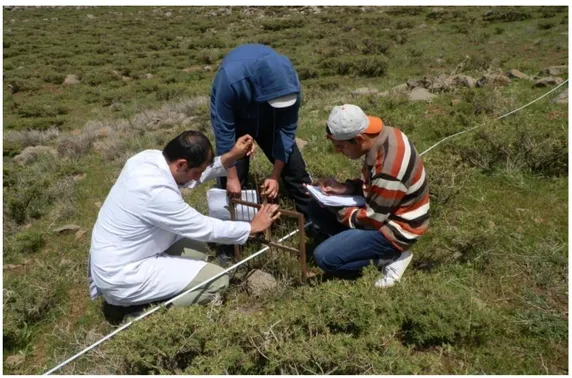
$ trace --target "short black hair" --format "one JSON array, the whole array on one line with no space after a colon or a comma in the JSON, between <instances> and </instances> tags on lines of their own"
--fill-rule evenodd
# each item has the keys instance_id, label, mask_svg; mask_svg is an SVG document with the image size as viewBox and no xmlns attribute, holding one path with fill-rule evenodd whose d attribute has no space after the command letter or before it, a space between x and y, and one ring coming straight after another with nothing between
<instances>
[{"instance_id":1,"label":"short black hair","mask_svg":"<svg viewBox=\"0 0 572 378\"><path fill-rule=\"evenodd\" d=\"M341 140L344 142L348 142L355 145L356 141L355 137L348 140ZM329 127L326 122L326 132L329 137L331 137L332 133Z\"/></svg>"},{"instance_id":2,"label":"short black hair","mask_svg":"<svg viewBox=\"0 0 572 378\"><path fill-rule=\"evenodd\" d=\"M199 167L208 161L212 162L214 156L212 145L206 135L199 131L189 130L181 133L167 144L162 151L163 156L170 162L172 162L178 159L186 159L189 168L194 168Z\"/></svg>"}]
</instances>

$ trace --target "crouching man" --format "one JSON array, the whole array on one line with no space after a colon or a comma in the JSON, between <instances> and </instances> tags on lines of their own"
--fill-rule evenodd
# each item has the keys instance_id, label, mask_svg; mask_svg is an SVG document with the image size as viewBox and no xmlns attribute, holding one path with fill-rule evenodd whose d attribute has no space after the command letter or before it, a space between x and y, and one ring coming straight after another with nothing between
<instances>
[{"instance_id":1,"label":"crouching man","mask_svg":"<svg viewBox=\"0 0 572 378\"><path fill-rule=\"evenodd\" d=\"M391 287L400 279L412 258L411 247L425 231L428 225L429 195L424 166L414 146L400 130L383 125L381 118L366 115L358 106L346 104L334 107L327 122L327 135L337 151L354 160L364 157L360 178L340 183L332 179L323 179L316 182L325 194L357 194L366 197L365 207L326 208L313 201L309 209L309 218L325 233L332 236L315 248L314 258L317 265L326 272L335 275L345 277L358 275L362 268L374 262L381 270L382 274L374 285L378 287Z\"/></svg>"},{"instance_id":2,"label":"crouching man","mask_svg":"<svg viewBox=\"0 0 572 378\"><path fill-rule=\"evenodd\" d=\"M131 306L166 300L187 290L222 272L222 267L206 262L208 249L205 242L213 242L225 244L244 244L250 235L267 229L279 216L277 205L264 205L251 222L225 221L203 215L187 204L183 199L179 187L183 186L191 188L207 180L226 174L225 170L237 160L251 154L254 149L252 137L245 135L238 139L233 149L215 159L211 143L205 135L196 131L185 131L169 142L163 150L146 150L135 155L128 160L100 210L92 233L88 277L92 300L101 294L109 304L116 306ZM175 300L172 304L177 307L210 301L214 295L228 287L228 275L222 275L210 283Z\"/></svg>"}]
</instances>

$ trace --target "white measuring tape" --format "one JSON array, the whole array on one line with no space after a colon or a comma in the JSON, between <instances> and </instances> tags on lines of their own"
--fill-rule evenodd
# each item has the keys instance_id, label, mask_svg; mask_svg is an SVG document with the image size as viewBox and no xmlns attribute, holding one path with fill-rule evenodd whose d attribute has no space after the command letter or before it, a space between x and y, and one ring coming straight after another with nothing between
<instances>
[{"instance_id":1,"label":"white measuring tape","mask_svg":"<svg viewBox=\"0 0 572 378\"><path fill-rule=\"evenodd\" d=\"M42 375L49 375L99 345L130 326L134 323L144 318L181 297L207 284L232 270L259 255L270 249L266 246L238 263L232 266L203 282L156 307L132 320L83 350L71 357L45 373ZM568 78L567 80L540 97L529 103L494 120L499 120L524 108L538 101L556 90L568 82ZM426 153L443 142L453 137L475 129L483 125L481 124L449 136L443 139L421 153L420 156ZM278 240L278 242L285 240L298 232L300 230L295 230ZM307 227L313 223L309 222L304 226Z\"/></svg>"},{"instance_id":2,"label":"white measuring tape","mask_svg":"<svg viewBox=\"0 0 572 378\"><path fill-rule=\"evenodd\" d=\"M568 82L568 79L562 83L548 92L534 100L523 106L519 108L497 118L492 121L496 121L508 116L538 101L556 90ZM449 139L467 132L476 129L484 124L481 124L470 128L446 137L429 148L421 153L420 152L420 157L426 153L443 142Z\"/></svg>"}]
</instances>

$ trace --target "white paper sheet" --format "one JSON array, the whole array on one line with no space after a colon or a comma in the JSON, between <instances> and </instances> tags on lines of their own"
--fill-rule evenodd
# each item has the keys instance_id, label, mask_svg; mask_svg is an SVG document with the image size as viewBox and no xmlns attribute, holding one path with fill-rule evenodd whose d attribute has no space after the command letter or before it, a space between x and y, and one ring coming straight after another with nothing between
<instances>
[{"instance_id":1,"label":"white paper sheet","mask_svg":"<svg viewBox=\"0 0 572 378\"><path fill-rule=\"evenodd\" d=\"M231 220L229 209L229 205L226 190L216 188L212 188L207 191L207 199L209 212L209 216L223 220ZM255 208L242 205L236 205L236 220L247 221L251 221L258 210ZM257 203L258 202L256 190L242 190L241 195L241 199L245 201Z\"/></svg>"},{"instance_id":2,"label":"white paper sheet","mask_svg":"<svg viewBox=\"0 0 572 378\"><path fill-rule=\"evenodd\" d=\"M308 185L307 187L308 191L315 199L321 203L326 206L339 207L356 206L361 207L365 205L365 197L357 195L327 195L323 194L319 186L314 186Z\"/></svg>"}]
</instances>

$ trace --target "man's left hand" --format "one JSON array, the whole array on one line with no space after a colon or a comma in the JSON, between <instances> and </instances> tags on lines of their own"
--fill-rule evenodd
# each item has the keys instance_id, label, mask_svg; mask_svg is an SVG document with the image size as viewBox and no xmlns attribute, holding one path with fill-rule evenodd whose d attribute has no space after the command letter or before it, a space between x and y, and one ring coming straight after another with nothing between
<instances>
[{"instance_id":1,"label":"man's left hand","mask_svg":"<svg viewBox=\"0 0 572 378\"><path fill-rule=\"evenodd\" d=\"M265 178L264 185L265 193L268 197L270 199L274 199L278 196L279 190L279 185L278 180L270 177L266 179Z\"/></svg>"}]
</instances>

